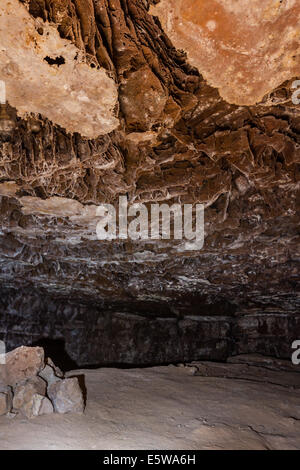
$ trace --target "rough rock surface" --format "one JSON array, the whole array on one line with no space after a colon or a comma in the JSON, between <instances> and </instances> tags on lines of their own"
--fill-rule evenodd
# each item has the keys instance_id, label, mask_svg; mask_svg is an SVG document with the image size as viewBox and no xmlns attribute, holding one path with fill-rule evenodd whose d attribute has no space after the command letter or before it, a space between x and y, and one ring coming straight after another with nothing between
<instances>
[{"instance_id":1,"label":"rough rock surface","mask_svg":"<svg viewBox=\"0 0 300 470\"><path fill-rule=\"evenodd\" d=\"M46 397L42 395L36 394L33 395L32 414L34 416L39 416L46 415L50 414L54 412L54 409L52 404L50 400Z\"/></svg>"},{"instance_id":2,"label":"rough rock surface","mask_svg":"<svg viewBox=\"0 0 300 470\"><path fill-rule=\"evenodd\" d=\"M4 375L0 379L9 386L13 386L22 381L33 378L40 372L44 365L44 353L43 349L38 347L34 348L22 346L10 352L6 353L5 359L5 363L0 369L0 373Z\"/></svg>"},{"instance_id":3,"label":"rough rock surface","mask_svg":"<svg viewBox=\"0 0 300 470\"><path fill-rule=\"evenodd\" d=\"M64 379L64 375L51 359L47 358L44 364L44 350L38 347L34 348L22 347L10 352L5 355L5 373L0 379L0 415L6 415L9 417L15 417L18 413L27 418L32 418L38 416L55 412L64 413L71 413L69 412L82 413L84 410L85 404L83 395L84 391L84 386L79 384L79 378L76 377Z\"/></svg>"},{"instance_id":4,"label":"rough rock surface","mask_svg":"<svg viewBox=\"0 0 300 470\"><path fill-rule=\"evenodd\" d=\"M6 93L8 102L17 109L19 116L26 116L30 113L41 114L70 132L79 132L85 137L94 138L112 131L118 127L119 122L114 113L114 109L117 104L117 87L113 79L109 77L104 70L94 64L94 68L88 63L81 50L69 41L62 39L55 25L51 25L41 19L34 20L25 7L17 0L2 0L0 8L0 78L6 83Z\"/></svg>"},{"instance_id":5,"label":"rough rock surface","mask_svg":"<svg viewBox=\"0 0 300 470\"><path fill-rule=\"evenodd\" d=\"M190 376L186 368L172 367L161 367L125 370L108 368L97 370L80 370L85 377L88 398L86 411L84 415L73 414L40 416L37 421L25 421L18 417L11 420L0 416L0 449L99 450L128 450L147 449L151 451L177 449L193 450L206 449L295 449L299 450L300 416L300 391L274 384L224 378Z\"/></svg>"},{"instance_id":6,"label":"rough rock surface","mask_svg":"<svg viewBox=\"0 0 300 470\"><path fill-rule=\"evenodd\" d=\"M62 414L73 412L74 413L83 413L84 409L84 401L77 377L72 378L64 379L51 384L48 388L48 394L53 404L55 412Z\"/></svg>"},{"instance_id":7,"label":"rough rock surface","mask_svg":"<svg viewBox=\"0 0 300 470\"><path fill-rule=\"evenodd\" d=\"M54 374L57 378L64 378L64 374L60 368L55 365L51 358L48 357L45 362L45 369L48 366L53 370Z\"/></svg>"},{"instance_id":8,"label":"rough rock surface","mask_svg":"<svg viewBox=\"0 0 300 470\"><path fill-rule=\"evenodd\" d=\"M179 362L206 359L224 360L233 354L258 352L288 358L291 354L291 342L300 337L299 267L300 252L299 223L300 110L292 101L291 79L300 62L278 71L270 65L275 77L266 96L257 105L241 106L228 103L191 64L183 52L175 48L160 21L149 13L149 2L141 0L67 0L24 0L33 22L38 19L56 25L60 38L80 49L88 62L106 70L118 86L118 129L101 137L88 140L78 133L70 134L42 114L20 118L8 107L16 125L10 136L0 135L0 336L10 349L22 344L31 344L43 339L65 344L66 353L79 364ZM116 203L120 194L127 194L130 202L205 203L205 246L200 252L182 251L181 244L173 241L145 242L99 242L96 238L96 206L103 202ZM284 22L283 31L297 32L294 26L299 6L291 0L282 3L276 14L274 20L262 19L264 2L255 2L263 35L271 28L287 60L296 47L286 34L278 34L278 22ZM258 60L255 75L264 76ZM287 17L290 8L295 14Z\"/></svg>"},{"instance_id":9,"label":"rough rock surface","mask_svg":"<svg viewBox=\"0 0 300 470\"><path fill-rule=\"evenodd\" d=\"M11 407L8 401L8 395L5 393L0 392L0 416L7 414L10 411Z\"/></svg>"},{"instance_id":10,"label":"rough rock surface","mask_svg":"<svg viewBox=\"0 0 300 470\"><path fill-rule=\"evenodd\" d=\"M0 383L0 416L5 415L10 412L10 411L12 407L12 393L10 387L2 386Z\"/></svg>"},{"instance_id":11,"label":"rough rock surface","mask_svg":"<svg viewBox=\"0 0 300 470\"><path fill-rule=\"evenodd\" d=\"M53 383L60 381L61 378L56 375L55 372L55 371L50 365L46 364L43 370L39 373L39 377L40 377L46 381L48 385L51 385Z\"/></svg>"},{"instance_id":12,"label":"rough rock surface","mask_svg":"<svg viewBox=\"0 0 300 470\"><path fill-rule=\"evenodd\" d=\"M37 407L39 410L38 401L39 403L38 396L45 396L46 392L47 384L42 378L38 377L33 377L25 381L18 383L14 389L13 404L13 409L17 411L22 413L25 417L30 418L37 415Z\"/></svg>"},{"instance_id":13,"label":"rough rock surface","mask_svg":"<svg viewBox=\"0 0 300 470\"><path fill-rule=\"evenodd\" d=\"M252 105L261 101L265 95L284 82L300 75L300 58L299 35L300 8L298 0L218 0L161 0L157 6L152 9L152 14L157 14L170 38L174 41L175 46L186 51L190 62L197 67L209 84L217 88L224 99L229 102L241 105Z\"/></svg>"}]
</instances>

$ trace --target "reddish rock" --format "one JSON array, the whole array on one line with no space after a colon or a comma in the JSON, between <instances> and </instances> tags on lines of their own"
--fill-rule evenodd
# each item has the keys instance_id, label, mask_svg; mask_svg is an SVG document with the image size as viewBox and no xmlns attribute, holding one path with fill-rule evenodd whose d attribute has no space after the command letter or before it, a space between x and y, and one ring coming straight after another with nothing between
<instances>
[{"instance_id":1,"label":"reddish rock","mask_svg":"<svg viewBox=\"0 0 300 470\"><path fill-rule=\"evenodd\" d=\"M6 354L6 363L0 371L0 382L2 381L8 385L14 386L18 383L36 376L40 372L44 365L44 352L42 348L38 347L26 347L22 346Z\"/></svg>"},{"instance_id":2,"label":"reddish rock","mask_svg":"<svg viewBox=\"0 0 300 470\"><path fill-rule=\"evenodd\" d=\"M14 390L13 405L14 410L19 410L25 417L30 418L36 415L37 404L36 395L45 396L46 392L46 382L42 378L38 377L34 377L20 383L16 386Z\"/></svg>"},{"instance_id":3,"label":"reddish rock","mask_svg":"<svg viewBox=\"0 0 300 470\"><path fill-rule=\"evenodd\" d=\"M299 64L295 57L299 49L299 42L295 39L298 29L300 14L300 7L298 1L241 0L162 0L150 11L159 17L165 30L176 47L187 52L190 63L197 67L207 81L213 86L219 89L221 95L229 102L244 105L254 104L260 101L264 96L286 80L298 76L300 71Z\"/></svg>"}]
</instances>

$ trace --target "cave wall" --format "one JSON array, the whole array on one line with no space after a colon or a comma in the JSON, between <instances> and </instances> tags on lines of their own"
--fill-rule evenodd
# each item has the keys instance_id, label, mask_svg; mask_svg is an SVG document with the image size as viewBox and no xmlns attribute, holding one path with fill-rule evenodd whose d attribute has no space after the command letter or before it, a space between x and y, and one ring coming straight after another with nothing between
<instances>
[{"instance_id":1,"label":"cave wall","mask_svg":"<svg viewBox=\"0 0 300 470\"><path fill-rule=\"evenodd\" d=\"M32 345L42 345L48 354L55 359L62 368L71 368L79 366L115 365L122 366L146 365L190 362L194 360L207 360L224 361L232 355L246 353L258 353L283 358L290 358L292 342L299 337L300 329L300 315L284 314L275 311L241 312L236 311L233 305L227 304L225 300L213 305L207 305L200 299L195 299L188 312L184 315L176 316L171 304L140 303L92 305L73 299L68 302L51 298L40 292L17 291L13 289L1 291L0 312L0 337L4 340L9 350L23 344ZM205 315L201 314L201 310L205 311Z\"/></svg>"}]
</instances>

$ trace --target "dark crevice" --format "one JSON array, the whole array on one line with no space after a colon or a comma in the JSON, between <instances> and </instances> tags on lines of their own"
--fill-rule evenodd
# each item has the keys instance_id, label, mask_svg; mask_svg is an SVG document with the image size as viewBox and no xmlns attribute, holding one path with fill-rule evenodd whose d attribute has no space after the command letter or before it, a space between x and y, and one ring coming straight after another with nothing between
<instances>
[{"instance_id":1,"label":"dark crevice","mask_svg":"<svg viewBox=\"0 0 300 470\"><path fill-rule=\"evenodd\" d=\"M53 65L57 65L58 67L65 64L65 61L64 57L60 56L59 56L54 59L48 56L47 55L44 59L48 64L52 66Z\"/></svg>"}]
</instances>

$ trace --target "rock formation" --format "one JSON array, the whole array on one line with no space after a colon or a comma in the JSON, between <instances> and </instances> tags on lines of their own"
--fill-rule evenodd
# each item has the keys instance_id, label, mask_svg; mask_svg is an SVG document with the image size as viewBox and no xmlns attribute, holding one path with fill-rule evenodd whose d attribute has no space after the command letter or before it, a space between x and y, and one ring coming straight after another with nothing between
<instances>
[{"instance_id":1,"label":"rock formation","mask_svg":"<svg viewBox=\"0 0 300 470\"><path fill-rule=\"evenodd\" d=\"M23 344L38 344L41 340L63 346L70 359L78 364L127 363L142 364L189 361L205 359L224 360L233 354L260 353L283 358L290 358L292 341L300 337L299 264L300 249L299 218L300 106L292 102L292 85L299 75L299 7L296 1L251 1L240 1L164 0L16 0L0 4L0 77L7 85L7 113L13 125L12 132L0 132L0 337L10 349ZM201 251L184 251L179 240L99 242L96 236L96 207L102 203L117 203L119 195L127 195L129 202L205 204L205 244ZM12 50L10 38L15 34L15 26L19 31ZM25 19L22 24L15 21L17 16Z\"/></svg>"},{"instance_id":2,"label":"rock formation","mask_svg":"<svg viewBox=\"0 0 300 470\"><path fill-rule=\"evenodd\" d=\"M44 359L44 350L39 347L34 348L30 347L20 347L6 354L4 364L0 365L0 416L14 417L19 414L24 417L30 418L55 412L62 414L69 413L82 413L84 410L84 400L82 391L77 377L65 378L59 369L55 366L50 358Z\"/></svg>"}]
</instances>

